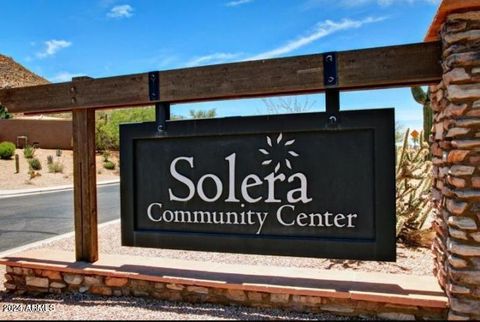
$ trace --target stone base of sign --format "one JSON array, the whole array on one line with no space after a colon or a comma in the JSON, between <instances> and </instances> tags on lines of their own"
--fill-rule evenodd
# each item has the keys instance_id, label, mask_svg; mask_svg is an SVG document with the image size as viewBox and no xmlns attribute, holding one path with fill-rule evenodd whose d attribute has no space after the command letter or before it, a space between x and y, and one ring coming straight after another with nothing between
<instances>
[{"instance_id":1,"label":"stone base of sign","mask_svg":"<svg viewBox=\"0 0 480 322\"><path fill-rule=\"evenodd\" d=\"M426 277L392 274L318 270L314 269L237 265L189 261L173 259L112 255L102 255L100 260L93 264L75 261L74 253L42 249L23 252L0 259L0 265L7 266L5 288L11 293L37 295L47 293L61 294L65 292L98 294L104 296L143 296L172 301L203 302L241 305L266 308L277 308L302 312L316 312L325 311L348 315L371 315L383 318L402 319L441 319L446 317L447 307L447 300L434 277Z\"/></svg>"}]
</instances>

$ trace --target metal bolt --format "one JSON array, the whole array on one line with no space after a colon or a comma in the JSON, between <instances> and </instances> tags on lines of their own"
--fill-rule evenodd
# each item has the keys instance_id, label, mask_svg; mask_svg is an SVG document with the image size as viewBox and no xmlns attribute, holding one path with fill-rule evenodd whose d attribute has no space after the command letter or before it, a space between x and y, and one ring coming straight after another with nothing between
<instances>
[{"instance_id":1,"label":"metal bolt","mask_svg":"<svg viewBox=\"0 0 480 322\"><path fill-rule=\"evenodd\" d=\"M329 77L328 78L328 83L333 83L335 81L335 77L331 76Z\"/></svg>"},{"instance_id":2,"label":"metal bolt","mask_svg":"<svg viewBox=\"0 0 480 322\"><path fill-rule=\"evenodd\" d=\"M331 124L335 124L337 122L337 118L334 116L330 116L329 119L329 123Z\"/></svg>"},{"instance_id":3,"label":"metal bolt","mask_svg":"<svg viewBox=\"0 0 480 322\"><path fill-rule=\"evenodd\" d=\"M333 56L332 55L328 55L327 57L326 55L326 61L328 62L332 62L333 60Z\"/></svg>"}]
</instances>

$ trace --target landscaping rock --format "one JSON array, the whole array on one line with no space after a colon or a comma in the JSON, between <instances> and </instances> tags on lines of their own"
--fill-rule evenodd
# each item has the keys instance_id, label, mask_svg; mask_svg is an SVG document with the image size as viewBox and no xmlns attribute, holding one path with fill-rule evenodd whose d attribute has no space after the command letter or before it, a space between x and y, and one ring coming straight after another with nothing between
<instances>
[{"instance_id":1,"label":"landscaping rock","mask_svg":"<svg viewBox=\"0 0 480 322\"><path fill-rule=\"evenodd\" d=\"M411 314L395 312L387 312L383 313L380 313L376 315L381 319L391 320L395 320L399 321L400 320L416 320L415 315Z\"/></svg>"},{"instance_id":2,"label":"landscaping rock","mask_svg":"<svg viewBox=\"0 0 480 322\"><path fill-rule=\"evenodd\" d=\"M447 245L449 251L454 254L466 256L480 256L480 245L478 246L472 246L464 244L450 240Z\"/></svg>"},{"instance_id":3,"label":"landscaping rock","mask_svg":"<svg viewBox=\"0 0 480 322\"><path fill-rule=\"evenodd\" d=\"M84 283L86 286L99 285L103 284L103 277L99 276L85 276L84 279Z\"/></svg>"},{"instance_id":4,"label":"landscaping rock","mask_svg":"<svg viewBox=\"0 0 480 322\"><path fill-rule=\"evenodd\" d=\"M468 230L477 230L477 225L473 219L468 217L467 217L452 216L448 218L448 223L449 225L457 227L461 229Z\"/></svg>"},{"instance_id":5,"label":"landscaping rock","mask_svg":"<svg viewBox=\"0 0 480 322\"><path fill-rule=\"evenodd\" d=\"M187 291L200 294L208 294L209 292L208 288L195 286L187 286Z\"/></svg>"},{"instance_id":6,"label":"landscaping rock","mask_svg":"<svg viewBox=\"0 0 480 322\"><path fill-rule=\"evenodd\" d=\"M471 166L459 165L453 165L451 168L450 166L449 175L456 176L469 176L473 174L475 170L475 167Z\"/></svg>"},{"instance_id":7,"label":"landscaping rock","mask_svg":"<svg viewBox=\"0 0 480 322\"><path fill-rule=\"evenodd\" d=\"M32 276L26 276L25 278L26 284L27 286L31 286L41 288L48 288L49 284L49 282L48 278L44 278Z\"/></svg>"},{"instance_id":8,"label":"landscaping rock","mask_svg":"<svg viewBox=\"0 0 480 322\"><path fill-rule=\"evenodd\" d=\"M122 278L106 277L105 280L105 285L111 287L122 287L128 284L128 279L126 278Z\"/></svg>"},{"instance_id":9,"label":"landscaping rock","mask_svg":"<svg viewBox=\"0 0 480 322\"><path fill-rule=\"evenodd\" d=\"M247 296L250 301L259 302L261 302L263 298L262 295L262 293L249 291L248 293L247 291Z\"/></svg>"},{"instance_id":10,"label":"landscaping rock","mask_svg":"<svg viewBox=\"0 0 480 322\"><path fill-rule=\"evenodd\" d=\"M166 288L173 290L182 291L185 287L185 286L178 284L166 284Z\"/></svg>"},{"instance_id":11,"label":"landscaping rock","mask_svg":"<svg viewBox=\"0 0 480 322\"><path fill-rule=\"evenodd\" d=\"M91 286L89 291L93 294L96 294L104 296L108 296L112 295L112 289L109 287L104 286L100 286L94 285L95 286Z\"/></svg>"},{"instance_id":12,"label":"landscaping rock","mask_svg":"<svg viewBox=\"0 0 480 322\"><path fill-rule=\"evenodd\" d=\"M270 295L270 301L273 303L288 303L290 295L288 294L278 293L274 293Z\"/></svg>"},{"instance_id":13,"label":"landscaping rock","mask_svg":"<svg viewBox=\"0 0 480 322\"><path fill-rule=\"evenodd\" d=\"M456 201L452 199L447 199L446 207L451 213L456 215L460 215L464 213L468 206L468 203L464 202Z\"/></svg>"},{"instance_id":14,"label":"landscaping rock","mask_svg":"<svg viewBox=\"0 0 480 322\"><path fill-rule=\"evenodd\" d=\"M228 289L226 293L226 297L229 299L236 301L240 301L242 302L246 300L247 298L247 297L244 291L240 290L230 289Z\"/></svg>"},{"instance_id":15,"label":"landscaping rock","mask_svg":"<svg viewBox=\"0 0 480 322\"><path fill-rule=\"evenodd\" d=\"M453 227L449 227L448 229L450 236L454 237L455 238L464 240L468 240L467 234L465 231L452 228Z\"/></svg>"},{"instance_id":16,"label":"landscaping rock","mask_svg":"<svg viewBox=\"0 0 480 322\"><path fill-rule=\"evenodd\" d=\"M469 150L453 150L448 153L447 161L450 163L457 163L462 162L465 158L470 152Z\"/></svg>"},{"instance_id":17,"label":"landscaping rock","mask_svg":"<svg viewBox=\"0 0 480 322\"><path fill-rule=\"evenodd\" d=\"M50 282L50 287L52 288L56 288L61 289L66 287L67 285L65 283L59 282L52 282L51 284Z\"/></svg>"},{"instance_id":18,"label":"landscaping rock","mask_svg":"<svg viewBox=\"0 0 480 322\"><path fill-rule=\"evenodd\" d=\"M448 86L451 82L455 82L468 80L472 77L466 72L464 68L455 68L450 71L451 72L446 73L443 75L443 79L444 83ZM454 34L458 36L448 36L452 38L454 37L458 37L459 34Z\"/></svg>"},{"instance_id":19,"label":"landscaping rock","mask_svg":"<svg viewBox=\"0 0 480 322\"><path fill-rule=\"evenodd\" d=\"M38 276L49 278L47 279L61 281L63 280L60 272L56 271L46 270L42 270L38 272L37 273Z\"/></svg>"}]
</instances>

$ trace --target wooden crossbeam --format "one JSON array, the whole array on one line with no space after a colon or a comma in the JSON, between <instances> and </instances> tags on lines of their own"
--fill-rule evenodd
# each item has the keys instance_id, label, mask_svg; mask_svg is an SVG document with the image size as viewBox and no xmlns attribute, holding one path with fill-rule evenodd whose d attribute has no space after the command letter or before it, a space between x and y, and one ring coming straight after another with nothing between
<instances>
[{"instance_id":1,"label":"wooden crossbeam","mask_svg":"<svg viewBox=\"0 0 480 322\"><path fill-rule=\"evenodd\" d=\"M163 71L159 73L159 88L160 98L152 102L149 97L148 73L95 79L81 78L70 82L29 87L0 90L0 103L13 113L24 112L28 113L53 112L92 108L108 108L149 105L159 102L176 103L293 94L315 93L324 91L322 54L225 64ZM441 43L431 42L339 52L337 56L338 72L338 90L351 90L419 85L440 82L442 73L440 64L441 54Z\"/></svg>"}]
</instances>

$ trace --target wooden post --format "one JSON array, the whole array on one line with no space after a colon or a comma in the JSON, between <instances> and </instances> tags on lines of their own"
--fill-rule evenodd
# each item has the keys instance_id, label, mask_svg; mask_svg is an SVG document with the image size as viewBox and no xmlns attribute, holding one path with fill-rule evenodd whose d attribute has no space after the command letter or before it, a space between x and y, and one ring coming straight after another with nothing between
<instances>
[{"instance_id":1,"label":"wooden post","mask_svg":"<svg viewBox=\"0 0 480 322\"><path fill-rule=\"evenodd\" d=\"M73 132L74 186L74 205L75 227L76 259L78 261L94 262L98 260L97 216L96 166L95 157L95 109L82 109L80 110L73 110Z\"/></svg>"}]
</instances>

